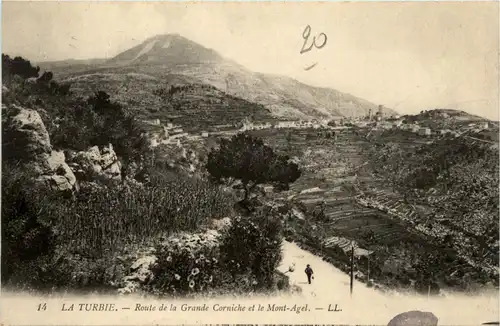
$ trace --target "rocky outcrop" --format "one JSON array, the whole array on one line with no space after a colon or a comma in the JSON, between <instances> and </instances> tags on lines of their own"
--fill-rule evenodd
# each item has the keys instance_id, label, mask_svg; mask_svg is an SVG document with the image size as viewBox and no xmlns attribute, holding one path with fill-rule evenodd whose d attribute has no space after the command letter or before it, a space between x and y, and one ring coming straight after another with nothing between
<instances>
[{"instance_id":1,"label":"rocky outcrop","mask_svg":"<svg viewBox=\"0 0 500 326\"><path fill-rule=\"evenodd\" d=\"M71 153L66 157L63 151L53 151L48 132L38 112L15 105L4 106L5 117L3 123L3 154L5 159L18 161L37 175L39 180L55 190L70 191L78 188L77 181L121 181L121 164L111 144L100 149L96 146L90 148L86 151Z\"/></svg>"},{"instance_id":2,"label":"rocky outcrop","mask_svg":"<svg viewBox=\"0 0 500 326\"><path fill-rule=\"evenodd\" d=\"M85 151L70 154L68 158L69 165L73 170L78 180L85 181L121 181L121 164L111 144L100 149L98 146L94 146Z\"/></svg>"},{"instance_id":3,"label":"rocky outcrop","mask_svg":"<svg viewBox=\"0 0 500 326\"><path fill-rule=\"evenodd\" d=\"M78 186L76 178L73 172L65 161L65 157L63 152L52 151L50 155L45 162L49 167L51 173L42 175L39 179L45 182L51 189L61 191L69 191L78 190Z\"/></svg>"},{"instance_id":4,"label":"rocky outcrop","mask_svg":"<svg viewBox=\"0 0 500 326\"><path fill-rule=\"evenodd\" d=\"M38 112L34 110L28 109L15 105L11 105L5 108L5 119L3 122L3 151L4 159L18 161L29 170L33 171L39 181L46 184L52 189L60 191L74 191L77 187L76 178L72 171L66 163L64 152L54 151L52 148L48 132Z\"/></svg>"},{"instance_id":5,"label":"rocky outcrop","mask_svg":"<svg viewBox=\"0 0 500 326\"><path fill-rule=\"evenodd\" d=\"M26 109L16 105L11 105L6 108L5 113L6 117L3 124L3 136L4 158L11 158L21 160L27 162L34 162L39 161L45 156L49 156L52 150L48 132L39 114L34 110Z\"/></svg>"}]
</instances>

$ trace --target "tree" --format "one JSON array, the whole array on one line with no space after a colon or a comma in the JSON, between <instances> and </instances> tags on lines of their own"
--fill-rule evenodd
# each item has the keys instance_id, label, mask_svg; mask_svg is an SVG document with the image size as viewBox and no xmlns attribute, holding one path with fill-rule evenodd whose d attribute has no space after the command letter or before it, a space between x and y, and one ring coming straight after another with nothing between
<instances>
[{"instance_id":1,"label":"tree","mask_svg":"<svg viewBox=\"0 0 500 326\"><path fill-rule=\"evenodd\" d=\"M221 139L219 148L213 150L209 153L206 168L213 178L219 182L227 180L236 179L241 181L245 192L244 203L248 202L250 193L254 190L257 185L266 183L271 184L282 190L288 189L290 183L292 183L300 177L301 172L297 164L289 162L289 156L279 155L275 154L272 148L264 144L261 139L243 133L239 133L230 139Z\"/></svg>"},{"instance_id":2,"label":"tree","mask_svg":"<svg viewBox=\"0 0 500 326\"><path fill-rule=\"evenodd\" d=\"M106 115L123 115L122 111L122 107L117 103L111 101L110 95L103 91L96 91L94 95L88 98L87 102L92 108L96 113Z\"/></svg>"},{"instance_id":3,"label":"tree","mask_svg":"<svg viewBox=\"0 0 500 326\"><path fill-rule=\"evenodd\" d=\"M37 65L37 67L32 66L30 61L26 60L23 58L18 56L13 59L8 55L2 54L2 76L5 84L5 79L10 80L11 76L17 75L21 76L24 80L32 77L38 77L40 69Z\"/></svg>"}]
</instances>

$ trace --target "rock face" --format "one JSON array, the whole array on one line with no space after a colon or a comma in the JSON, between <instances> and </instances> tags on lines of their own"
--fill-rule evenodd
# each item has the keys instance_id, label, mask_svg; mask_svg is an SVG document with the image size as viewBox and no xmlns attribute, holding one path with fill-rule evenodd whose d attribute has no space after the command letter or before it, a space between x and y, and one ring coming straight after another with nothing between
<instances>
[{"instance_id":1,"label":"rock face","mask_svg":"<svg viewBox=\"0 0 500 326\"><path fill-rule=\"evenodd\" d=\"M66 163L64 153L52 150L49 135L41 118L37 111L13 105L6 108L6 118L4 122L3 141L4 149L3 154L5 159L19 161L25 166L34 172L40 182L45 183L54 190L65 191L71 191L77 189L76 178L72 171Z\"/></svg>"},{"instance_id":2,"label":"rock face","mask_svg":"<svg viewBox=\"0 0 500 326\"><path fill-rule=\"evenodd\" d=\"M77 179L83 181L121 181L121 164L111 144L100 149L98 146L93 146L86 151L82 151L72 155L68 158L69 164L75 172Z\"/></svg>"},{"instance_id":3,"label":"rock face","mask_svg":"<svg viewBox=\"0 0 500 326\"><path fill-rule=\"evenodd\" d=\"M35 161L40 160L41 156L50 155L52 148L50 142L49 135L38 112L20 107L16 105L11 105L6 110L6 118L3 124L5 128L3 132L4 140L4 151L6 156L25 161Z\"/></svg>"},{"instance_id":4,"label":"rock face","mask_svg":"<svg viewBox=\"0 0 500 326\"><path fill-rule=\"evenodd\" d=\"M49 165L50 171L51 173L47 175L47 174L41 176L40 179L44 181L54 190L63 191L67 191L78 190L78 186L76 178L73 172L65 161L65 157L63 152L52 151L50 155L47 159L45 163Z\"/></svg>"},{"instance_id":5,"label":"rock face","mask_svg":"<svg viewBox=\"0 0 500 326\"><path fill-rule=\"evenodd\" d=\"M388 326L438 326L438 318L434 314L430 312L414 311L410 311L408 312L402 313L396 316L389 322Z\"/></svg>"}]
</instances>

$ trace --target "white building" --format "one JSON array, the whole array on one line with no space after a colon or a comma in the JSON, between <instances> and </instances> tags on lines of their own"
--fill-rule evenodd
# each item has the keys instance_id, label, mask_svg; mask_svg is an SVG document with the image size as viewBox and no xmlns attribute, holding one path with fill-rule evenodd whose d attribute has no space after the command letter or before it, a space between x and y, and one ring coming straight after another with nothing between
<instances>
[{"instance_id":1,"label":"white building","mask_svg":"<svg viewBox=\"0 0 500 326\"><path fill-rule=\"evenodd\" d=\"M421 128L418 130L418 134L422 136L430 136L431 134L431 129L429 128Z\"/></svg>"}]
</instances>

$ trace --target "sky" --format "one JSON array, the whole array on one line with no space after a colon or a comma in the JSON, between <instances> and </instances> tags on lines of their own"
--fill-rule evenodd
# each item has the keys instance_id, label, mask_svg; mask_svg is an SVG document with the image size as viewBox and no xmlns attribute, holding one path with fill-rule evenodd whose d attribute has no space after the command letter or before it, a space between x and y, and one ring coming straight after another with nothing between
<instances>
[{"instance_id":1,"label":"sky","mask_svg":"<svg viewBox=\"0 0 500 326\"><path fill-rule=\"evenodd\" d=\"M310 85L333 88L397 110L402 113L413 113L432 108L460 109L495 120L499 120L499 2L492 2L302 2L206 3L172 2L166 3L148 2L15 2L2 1L2 52L11 55L20 55L34 62L69 59L110 58L154 35L176 33L212 49L254 71L290 76ZM310 46L313 36L319 46L326 41L325 46L300 54L304 42L303 33L308 24L311 32L306 45ZM303 69L315 63L315 67L309 70Z\"/></svg>"}]
</instances>

